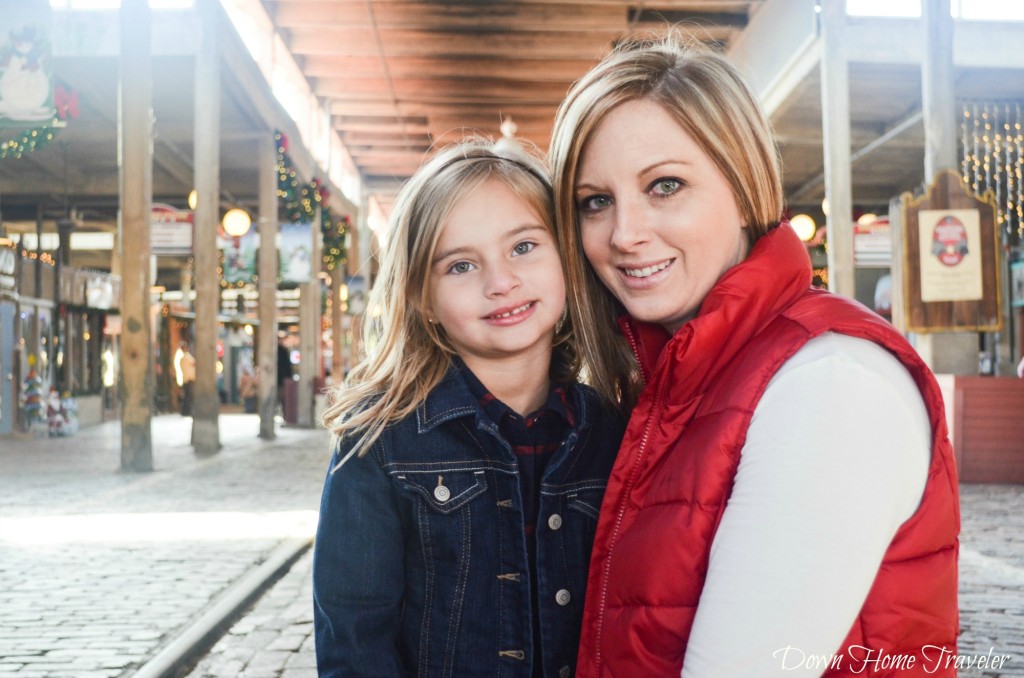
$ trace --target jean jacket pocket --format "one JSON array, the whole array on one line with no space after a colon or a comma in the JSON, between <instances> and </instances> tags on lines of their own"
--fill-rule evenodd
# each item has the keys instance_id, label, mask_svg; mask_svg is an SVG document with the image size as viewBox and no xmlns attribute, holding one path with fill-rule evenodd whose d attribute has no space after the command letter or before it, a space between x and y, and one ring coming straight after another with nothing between
<instances>
[{"instance_id":1,"label":"jean jacket pocket","mask_svg":"<svg viewBox=\"0 0 1024 678\"><path fill-rule=\"evenodd\" d=\"M429 471L403 471L395 473L395 479L401 487L423 498L428 507L441 514L449 514L457 511L487 490L487 483L484 471L449 471L433 469Z\"/></svg>"}]
</instances>

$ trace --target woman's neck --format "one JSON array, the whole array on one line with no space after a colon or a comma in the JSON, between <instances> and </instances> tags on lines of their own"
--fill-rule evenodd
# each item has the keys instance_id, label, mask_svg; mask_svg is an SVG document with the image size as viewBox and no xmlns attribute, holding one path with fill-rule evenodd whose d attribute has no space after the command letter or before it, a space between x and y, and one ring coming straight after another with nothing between
<instances>
[{"instance_id":1,"label":"woman's neck","mask_svg":"<svg viewBox=\"0 0 1024 678\"><path fill-rule=\"evenodd\" d=\"M550 379L549 374L551 355L549 350L540 355L530 355L518 356L505 360L492 360L475 358L463 359L466 365L487 389L490 393L521 415L525 416L537 410L546 402L550 389Z\"/></svg>"}]
</instances>

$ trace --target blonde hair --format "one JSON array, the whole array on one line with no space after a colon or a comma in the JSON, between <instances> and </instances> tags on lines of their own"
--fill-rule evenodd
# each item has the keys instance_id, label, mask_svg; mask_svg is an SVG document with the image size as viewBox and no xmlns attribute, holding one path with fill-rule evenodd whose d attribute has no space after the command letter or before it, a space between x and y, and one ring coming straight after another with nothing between
<instances>
[{"instance_id":1,"label":"blonde hair","mask_svg":"<svg viewBox=\"0 0 1024 678\"><path fill-rule=\"evenodd\" d=\"M784 200L779 157L771 127L754 93L728 59L698 44L690 44L674 31L663 38L622 43L573 86L559 109L552 134L550 154L556 209L556 231L563 258L573 320L578 329L580 350L590 371L592 384L604 397L634 403L639 384L635 361L614 327L620 306L590 267L582 249L574 187L580 159L589 139L609 111L623 103L644 98L661 105L710 158L731 187L751 243L779 224Z\"/></svg>"},{"instance_id":2,"label":"blonde hair","mask_svg":"<svg viewBox=\"0 0 1024 678\"><path fill-rule=\"evenodd\" d=\"M338 437L356 437L354 445L341 464L354 454L364 455L387 426L411 414L443 379L456 352L439 325L428 322L430 266L443 227L456 203L490 178L503 182L535 211L549 230L554 233L553 197L547 168L538 151L505 138L496 143L482 138L471 138L442 149L410 178L398 194L389 223L388 244L366 306L373 312L364 319L363 338L369 354L351 371L345 383L333 391L321 421ZM566 321L558 328L555 339L556 351L552 361L553 378L568 382L577 376L580 368L573 349L571 322Z\"/></svg>"}]
</instances>

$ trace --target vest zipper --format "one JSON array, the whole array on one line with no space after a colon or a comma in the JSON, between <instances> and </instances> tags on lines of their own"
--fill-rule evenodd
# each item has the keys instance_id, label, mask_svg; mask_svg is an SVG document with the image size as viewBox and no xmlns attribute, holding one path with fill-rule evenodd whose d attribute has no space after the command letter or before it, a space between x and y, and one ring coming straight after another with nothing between
<instances>
[{"instance_id":1,"label":"vest zipper","mask_svg":"<svg viewBox=\"0 0 1024 678\"><path fill-rule=\"evenodd\" d=\"M623 488L623 492L617 512L614 528L608 543L607 555L603 570L597 626L597 667L601 667L601 645L603 633L603 628L613 547L617 539L632 487L639 472L645 455L650 431L661 399L661 386L660 381L655 386L654 397L650 413L645 424L633 469ZM636 348L631 332L626 334L635 352Z\"/></svg>"}]
</instances>

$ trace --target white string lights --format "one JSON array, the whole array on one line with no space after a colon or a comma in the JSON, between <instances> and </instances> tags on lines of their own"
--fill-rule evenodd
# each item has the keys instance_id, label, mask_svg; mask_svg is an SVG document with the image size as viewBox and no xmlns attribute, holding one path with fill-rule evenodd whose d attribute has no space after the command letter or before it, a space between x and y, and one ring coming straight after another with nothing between
<instances>
[{"instance_id":1,"label":"white string lights","mask_svg":"<svg viewBox=\"0 0 1024 678\"><path fill-rule=\"evenodd\" d=\"M1016 233L1017 238L1024 238L1024 182L1022 178L1022 163L1024 159L1024 137L1020 103L972 103L963 104L961 118L962 174L965 184L979 197L991 191L997 207L997 222L1007 237Z\"/></svg>"}]
</instances>

